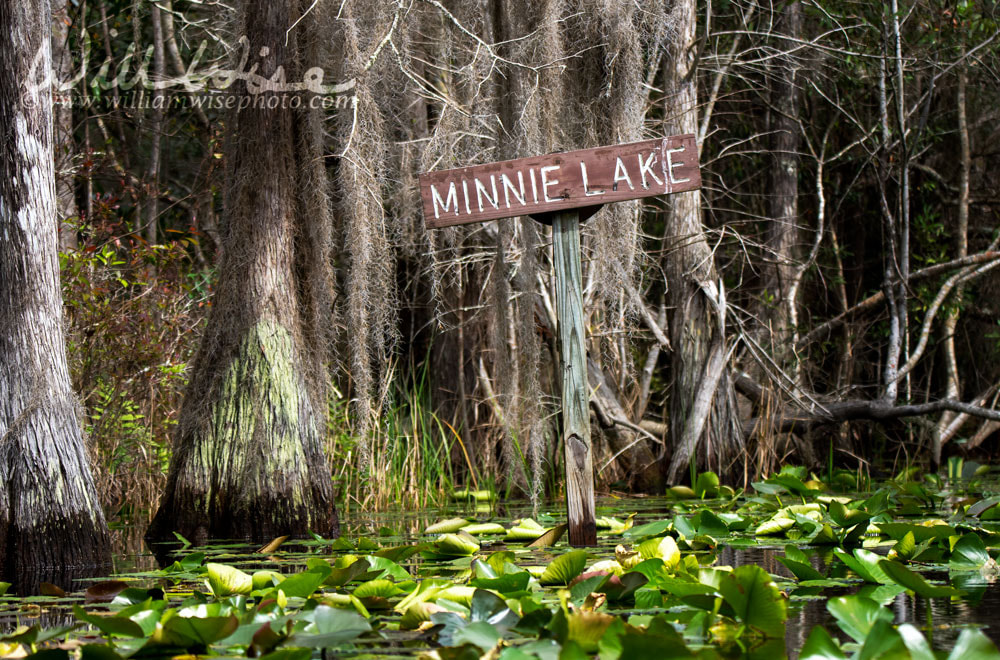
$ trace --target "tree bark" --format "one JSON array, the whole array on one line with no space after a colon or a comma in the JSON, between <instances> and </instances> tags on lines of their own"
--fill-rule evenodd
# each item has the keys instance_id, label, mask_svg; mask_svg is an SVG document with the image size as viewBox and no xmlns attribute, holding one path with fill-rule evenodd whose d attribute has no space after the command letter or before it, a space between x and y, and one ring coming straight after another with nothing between
<instances>
[{"instance_id":1,"label":"tree bark","mask_svg":"<svg viewBox=\"0 0 1000 660\"><path fill-rule=\"evenodd\" d=\"M51 65L51 9L49 1L26 3L19 0L0 0L0 117L0 318L0 578L16 581L22 593L31 593L40 580L69 583L73 568L103 569L110 559L107 527L91 476L69 376L61 322L62 305L57 254L57 205L54 170L52 88L39 84L48 76Z\"/></svg>"},{"instance_id":2,"label":"tree bark","mask_svg":"<svg viewBox=\"0 0 1000 660\"><path fill-rule=\"evenodd\" d=\"M79 214L75 196L73 155L76 151L73 138L73 114L70 90L55 89L59 96L54 106L56 187L57 191L57 220L59 247L63 249L75 248L78 242L74 223ZM51 32L53 76L58 84L72 79L73 63L69 45L70 20L68 14L68 0L55 0L52 4Z\"/></svg>"},{"instance_id":3,"label":"tree bark","mask_svg":"<svg viewBox=\"0 0 1000 660\"><path fill-rule=\"evenodd\" d=\"M249 107L235 111L228 121L226 152L227 182L219 277L212 310L183 408L165 495L149 532L156 539L177 531L196 543L219 537L264 539L287 534L337 534L338 524L329 469L321 449L326 426L330 312L332 308L331 231L326 175L323 163L321 118L311 110L295 111L280 99L273 110L260 105L279 92L253 93L242 82L235 92L249 99ZM298 0L246 0L239 9L240 34L247 35L249 52L258 55L258 75L268 79L282 66L289 80L301 79L318 35L309 14L291 31L292 22L308 13Z\"/></svg>"},{"instance_id":4,"label":"tree bark","mask_svg":"<svg viewBox=\"0 0 1000 660\"><path fill-rule=\"evenodd\" d=\"M706 292L720 281L701 222L700 192L672 194L667 215L667 232L675 240L675 247L667 254L667 267L669 306L673 311L670 321L673 367L670 425L674 452L667 475L667 481L674 484L700 442L704 450L698 460L699 465L724 471L742 448L742 437L739 430L732 386L724 365L711 392L703 391L702 379L710 362L719 363L718 351L723 349L724 338L720 334L716 311ZM696 3L692 0L674 0L673 15L676 31L666 67L666 134L697 133L696 38ZM697 414L695 402L708 397L705 420L691 420L692 414Z\"/></svg>"},{"instance_id":5,"label":"tree bark","mask_svg":"<svg viewBox=\"0 0 1000 660\"><path fill-rule=\"evenodd\" d=\"M770 348L777 355L779 365L785 366L795 356L786 346L792 331L790 324L796 315L793 308L799 303L793 298L798 270L800 235L798 200L799 157L801 134L797 119L799 95L798 89L796 56L786 51L777 58L774 73L775 82L771 97L773 162L771 169L770 206L767 239L768 250L765 288L769 296L765 318L770 321ZM793 48L801 33L801 5L797 0L793 0L785 5L779 20L778 33L789 37L779 39L781 48Z\"/></svg>"}]
</instances>

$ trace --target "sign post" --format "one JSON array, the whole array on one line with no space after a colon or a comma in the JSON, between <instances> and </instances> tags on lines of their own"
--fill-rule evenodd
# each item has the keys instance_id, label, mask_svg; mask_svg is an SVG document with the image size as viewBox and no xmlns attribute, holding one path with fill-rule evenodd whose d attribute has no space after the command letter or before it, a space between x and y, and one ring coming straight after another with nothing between
<instances>
[{"instance_id":1,"label":"sign post","mask_svg":"<svg viewBox=\"0 0 1000 660\"><path fill-rule=\"evenodd\" d=\"M552 224L557 311L562 361L562 399L569 537L572 546L596 546L596 533L586 354L586 331L583 312L580 224L603 204L698 189L701 184L696 142L691 134L628 144L575 151L422 174L420 180L425 226L430 229L525 215Z\"/></svg>"}]
</instances>

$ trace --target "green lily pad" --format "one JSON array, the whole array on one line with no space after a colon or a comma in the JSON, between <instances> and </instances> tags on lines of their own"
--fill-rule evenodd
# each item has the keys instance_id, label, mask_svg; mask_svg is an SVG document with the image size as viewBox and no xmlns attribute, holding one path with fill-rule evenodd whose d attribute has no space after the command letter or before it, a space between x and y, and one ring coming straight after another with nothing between
<instances>
[{"instance_id":1,"label":"green lily pad","mask_svg":"<svg viewBox=\"0 0 1000 660\"><path fill-rule=\"evenodd\" d=\"M885 574L898 584L922 597L936 598L960 595L962 592L952 587L932 585L921 576L898 563L890 560L883 560L878 564Z\"/></svg>"},{"instance_id":2,"label":"green lily pad","mask_svg":"<svg viewBox=\"0 0 1000 660\"><path fill-rule=\"evenodd\" d=\"M774 583L770 575L759 566L750 564L739 567L723 578L718 585L724 600L733 610L738 621L753 628L766 637L784 637L787 614L787 605L785 596Z\"/></svg>"},{"instance_id":3,"label":"green lily pad","mask_svg":"<svg viewBox=\"0 0 1000 660\"><path fill-rule=\"evenodd\" d=\"M567 585L576 577L582 573L586 565L587 557L587 552L583 550L574 550L557 557L546 567L539 580L541 585Z\"/></svg>"}]
</instances>

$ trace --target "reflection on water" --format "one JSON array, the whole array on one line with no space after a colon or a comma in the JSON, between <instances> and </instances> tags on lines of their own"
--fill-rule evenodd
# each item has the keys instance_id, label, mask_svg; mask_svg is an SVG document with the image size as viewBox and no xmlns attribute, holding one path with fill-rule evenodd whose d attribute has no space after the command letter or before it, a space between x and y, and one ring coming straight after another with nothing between
<instances>
[{"instance_id":1,"label":"reflection on water","mask_svg":"<svg viewBox=\"0 0 1000 660\"><path fill-rule=\"evenodd\" d=\"M1000 646L1000 627L996 618L1000 612L1000 584L987 585L984 581L959 585L968 593L960 599L911 597L904 593L897 596L889 606L895 616L894 624L910 623L922 631L935 650L951 650L963 627L974 626L983 628L985 634ZM786 645L792 658L796 657L796 651L804 645L814 625L823 625L843 642L851 640L842 634L826 607L827 599L854 593L857 589L833 589L827 588L820 599L791 599L789 606L789 618L786 625ZM757 564L773 575L792 578L791 574L776 558L785 554L783 548L773 547L735 548L725 547L718 554L718 564L736 567L747 564ZM838 561L830 563L831 551L821 550L810 557L812 566L823 573L844 568ZM929 579L948 582L947 572L921 574Z\"/></svg>"},{"instance_id":2,"label":"reflection on water","mask_svg":"<svg viewBox=\"0 0 1000 660\"><path fill-rule=\"evenodd\" d=\"M962 628L968 626L982 627L987 635L1000 646L1000 626L993 623L1000 609L1000 583L986 585L976 574L954 583L967 593L960 599L927 599L900 594L890 605L897 624L907 622L922 630L935 649L946 650L953 646ZM369 538L385 546L414 543L429 525L443 518L460 517L490 518L490 511L477 510L475 504L456 504L445 508L374 514L351 513L344 516L343 534L350 539ZM144 529L134 525L120 525L112 531L115 555L111 573L118 575L133 575L154 570L175 559L179 543L157 546L160 562L143 539ZM793 659L815 625L823 625L833 634L846 641L826 607L827 599L852 593L862 586L851 588L825 588L821 598L790 598L785 641ZM308 556L314 556L317 549L291 543L281 546L281 552L273 556L249 555L257 546L242 544L211 547L209 554L226 553L226 561L232 561L249 570L264 568L284 573L302 570ZM55 627L72 623L72 616L68 608L53 603L24 610L17 601L0 602L0 632L9 631L21 623ZM660 498L598 501L597 515L624 517L637 512L636 524L671 518L677 513L675 502ZM784 555L783 547L725 547L718 549L715 564L736 567L747 564L756 564L775 576L792 579L791 573L776 558ZM503 523L522 517L534 517L547 526L565 520L564 504L555 502L535 513L527 503L495 503L492 518ZM846 567L832 556L832 548L807 549L812 566L822 573L846 577ZM420 559L419 554L406 562L416 577L445 577L463 570ZM593 552L594 558L611 554L622 538L602 536ZM543 549L534 549L521 560L525 564L546 565L554 556ZM483 552L507 547L500 542L484 540ZM926 578L948 582L948 573L929 573ZM75 592L84 589L91 580L76 581Z\"/></svg>"}]
</instances>

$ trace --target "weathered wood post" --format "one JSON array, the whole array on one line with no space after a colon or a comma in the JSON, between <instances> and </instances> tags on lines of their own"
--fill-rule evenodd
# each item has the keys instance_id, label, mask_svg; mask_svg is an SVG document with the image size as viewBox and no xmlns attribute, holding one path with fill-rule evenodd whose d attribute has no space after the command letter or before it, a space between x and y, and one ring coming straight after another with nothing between
<instances>
[{"instance_id":1,"label":"weathered wood post","mask_svg":"<svg viewBox=\"0 0 1000 660\"><path fill-rule=\"evenodd\" d=\"M604 204L697 189L701 183L694 135L685 135L628 144L575 151L421 174L420 182L425 224L428 229L527 215L552 224L558 319L562 359L562 396L569 537L573 546L596 545L594 487L589 418L589 384L587 379L586 332L582 302L582 275L580 241L580 223Z\"/></svg>"},{"instance_id":2,"label":"weathered wood post","mask_svg":"<svg viewBox=\"0 0 1000 660\"><path fill-rule=\"evenodd\" d=\"M582 298L582 272L580 242L580 212L575 210L553 214L553 249L558 327L561 349L563 431L565 453L569 540L572 546L596 546L595 506L589 411L589 386L587 377L586 336Z\"/></svg>"}]
</instances>

